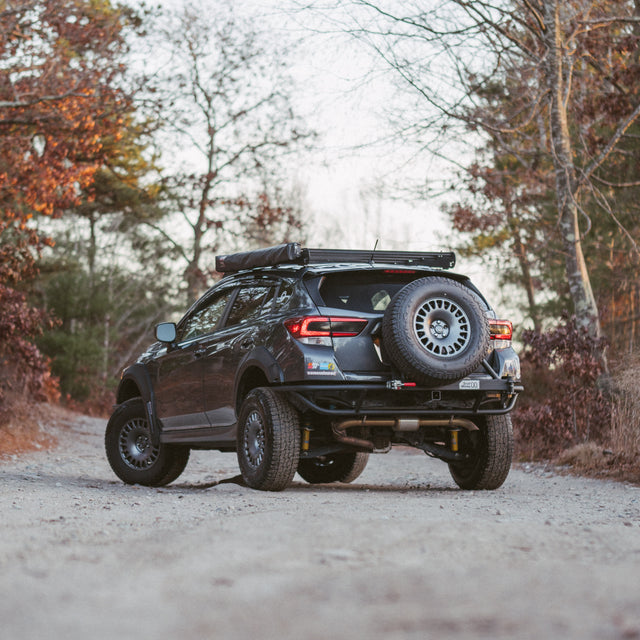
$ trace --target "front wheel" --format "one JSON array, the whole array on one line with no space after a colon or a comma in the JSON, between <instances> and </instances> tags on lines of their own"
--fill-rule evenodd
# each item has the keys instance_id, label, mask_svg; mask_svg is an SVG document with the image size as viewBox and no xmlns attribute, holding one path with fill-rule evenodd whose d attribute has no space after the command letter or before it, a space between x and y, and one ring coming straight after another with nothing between
<instances>
[{"instance_id":1,"label":"front wheel","mask_svg":"<svg viewBox=\"0 0 640 640\"><path fill-rule=\"evenodd\" d=\"M140 398L135 398L125 402L118 407L110 419L105 434L105 446L107 458L114 473L125 483L149 486L163 486L175 480L184 470L188 462L190 450L185 447L174 446L161 443L156 447L152 444L144 405Z\"/></svg>"},{"instance_id":2,"label":"front wheel","mask_svg":"<svg viewBox=\"0 0 640 640\"><path fill-rule=\"evenodd\" d=\"M299 475L310 484L317 484L338 482L349 483L359 477L364 470L368 461L369 454L365 452L347 452L345 453L335 453L313 458L300 459L297 471Z\"/></svg>"},{"instance_id":3,"label":"front wheel","mask_svg":"<svg viewBox=\"0 0 640 640\"><path fill-rule=\"evenodd\" d=\"M300 450L300 433L299 418L293 407L284 399L269 388L256 388L249 393L243 403L239 414L237 454L242 477L248 486L256 489L272 491L280 491L286 488L291 482L298 466Z\"/></svg>"},{"instance_id":4,"label":"front wheel","mask_svg":"<svg viewBox=\"0 0 640 640\"><path fill-rule=\"evenodd\" d=\"M511 419L509 415L497 415L475 420L480 430L465 432L461 442L461 451L470 455L469 459L463 463L450 463L449 468L452 478L460 488L469 490L484 489L497 489L504 483L510 470L513 453L513 432Z\"/></svg>"}]
</instances>

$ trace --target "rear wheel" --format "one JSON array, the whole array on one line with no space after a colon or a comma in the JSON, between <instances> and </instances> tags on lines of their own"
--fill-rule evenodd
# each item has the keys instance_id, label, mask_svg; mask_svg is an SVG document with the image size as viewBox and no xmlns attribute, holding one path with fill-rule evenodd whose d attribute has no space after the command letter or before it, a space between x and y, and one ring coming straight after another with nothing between
<instances>
[{"instance_id":1,"label":"rear wheel","mask_svg":"<svg viewBox=\"0 0 640 640\"><path fill-rule=\"evenodd\" d=\"M475 420L480 430L466 432L461 440L461 451L470 454L470 459L462 463L449 463L449 469L452 477L458 486L463 489L473 490L480 489L496 489L504 483L510 471L513 453L513 433L510 415L499 415L497 416L487 416L481 420Z\"/></svg>"},{"instance_id":2,"label":"rear wheel","mask_svg":"<svg viewBox=\"0 0 640 640\"><path fill-rule=\"evenodd\" d=\"M278 491L285 489L291 482L298 466L300 447L300 431L298 415L289 403L269 388L256 388L249 393L243 403L239 415L237 453L239 465L243 478L248 486L256 489Z\"/></svg>"},{"instance_id":3,"label":"rear wheel","mask_svg":"<svg viewBox=\"0 0 640 640\"><path fill-rule=\"evenodd\" d=\"M297 472L306 481L312 484L340 482L349 483L359 477L364 470L368 461L369 454L365 452L348 452L344 453L335 453L313 458L300 459Z\"/></svg>"},{"instance_id":4,"label":"rear wheel","mask_svg":"<svg viewBox=\"0 0 640 640\"><path fill-rule=\"evenodd\" d=\"M184 470L187 464L190 452L187 447L174 446L161 443L156 448L152 443L146 414L142 400L138 397L125 402L118 407L110 419L105 434L105 446L107 458L112 469L121 480L128 484L137 484L149 486L163 486L175 480Z\"/></svg>"}]
</instances>

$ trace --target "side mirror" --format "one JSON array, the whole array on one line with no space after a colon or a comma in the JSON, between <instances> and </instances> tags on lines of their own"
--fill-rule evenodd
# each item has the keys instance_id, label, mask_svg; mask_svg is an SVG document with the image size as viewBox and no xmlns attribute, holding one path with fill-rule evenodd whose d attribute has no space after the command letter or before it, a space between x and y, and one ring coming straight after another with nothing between
<instances>
[{"instance_id":1,"label":"side mirror","mask_svg":"<svg viewBox=\"0 0 640 640\"><path fill-rule=\"evenodd\" d=\"M174 323L166 322L156 325L155 332L156 339L161 342L166 343L174 343L177 337L176 325Z\"/></svg>"}]
</instances>

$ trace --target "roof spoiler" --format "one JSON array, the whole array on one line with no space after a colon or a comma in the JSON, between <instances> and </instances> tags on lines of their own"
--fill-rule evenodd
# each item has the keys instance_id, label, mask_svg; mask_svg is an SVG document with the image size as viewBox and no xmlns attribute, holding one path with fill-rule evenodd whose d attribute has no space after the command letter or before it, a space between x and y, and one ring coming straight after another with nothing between
<instances>
[{"instance_id":1,"label":"roof spoiler","mask_svg":"<svg viewBox=\"0 0 640 640\"><path fill-rule=\"evenodd\" d=\"M216 256L216 271L223 273L228 273L260 267L276 266L282 264L299 264L303 265L333 263L351 263L386 264L406 266L426 266L439 269L450 269L454 267L456 259L454 252L425 252L324 249L302 248L299 243L288 243L263 249L220 256Z\"/></svg>"}]
</instances>

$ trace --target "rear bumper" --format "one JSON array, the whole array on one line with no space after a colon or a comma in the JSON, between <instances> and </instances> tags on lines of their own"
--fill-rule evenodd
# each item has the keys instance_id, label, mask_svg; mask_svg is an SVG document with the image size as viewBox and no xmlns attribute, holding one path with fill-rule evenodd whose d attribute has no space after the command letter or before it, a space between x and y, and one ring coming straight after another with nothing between
<instances>
[{"instance_id":1,"label":"rear bumper","mask_svg":"<svg viewBox=\"0 0 640 640\"><path fill-rule=\"evenodd\" d=\"M399 381L356 383L352 382L332 383L307 383L276 385L272 390L288 394L289 398L298 408L331 417L368 416L465 416L506 414L512 410L523 387L520 383L510 378L497 379L488 375L475 374L460 381L438 387L403 386Z\"/></svg>"}]
</instances>

